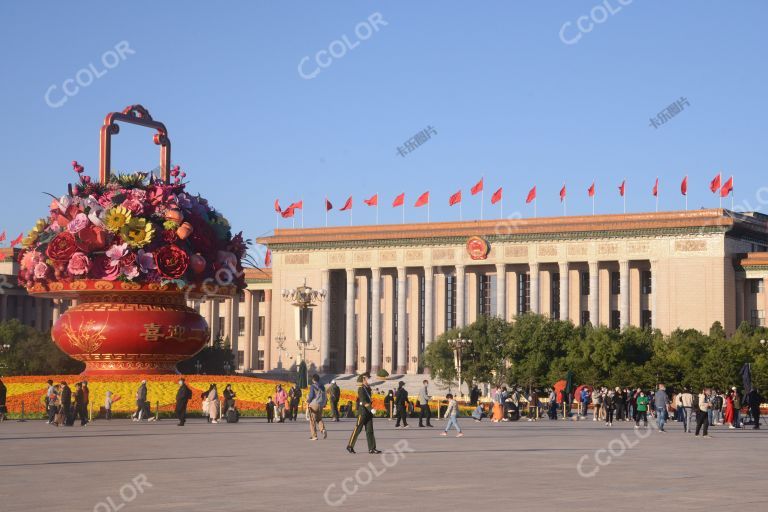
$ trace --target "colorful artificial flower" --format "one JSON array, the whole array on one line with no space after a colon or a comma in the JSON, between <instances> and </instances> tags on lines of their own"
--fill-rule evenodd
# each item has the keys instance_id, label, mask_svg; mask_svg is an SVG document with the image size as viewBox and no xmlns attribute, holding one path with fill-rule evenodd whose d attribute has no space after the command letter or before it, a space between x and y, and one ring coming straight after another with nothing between
<instances>
[{"instance_id":1,"label":"colorful artificial flower","mask_svg":"<svg viewBox=\"0 0 768 512\"><path fill-rule=\"evenodd\" d=\"M117 233L132 220L132 215L129 210L122 206L118 206L108 209L105 215L105 222L107 230L113 233Z\"/></svg>"},{"instance_id":2,"label":"colorful artificial flower","mask_svg":"<svg viewBox=\"0 0 768 512\"><path fill-rule=\"evenodd\" d=\"M75 276L81 276L85 275L89 272L90 268L90 260L86 254L81 252L76 252L72 257L69 262L67 266L67 271L71 274Z\"/></svg>"},{"instance_id":3,"label":"colorful artificial flower","mask_svg":"<svg viewBox=\"0 0 768 512\"><path fill-rule=\"evenodd\" d=\"M154 233L154 225L143 218L132 218L127 224L123 226L120 232L123 239L130 247L135 248L143 247L152 241Z\"/></svg>"},{"instance_id":4,"label":"colorful artificial flower","mask_svg":"<svg viewBox=\"0 0 768 512\"><path fill-rule=\"evenodd\" d=\"M148 273L153 270L157 270L157 266L155 262L154 254L150 252L145 252L144 250L140 249L137 254L137 258L136 258L140 271L144 273Z\"/></svg>"},{"instance_id":5,"label":"colorful artificial flower","mask_svg":"<svg viewBox=\"0 0 768 512\"><path fill-rule=\"evenodd\" d=\"M175 245L167 245L162 247L155 252L155 261L159 274L163 277L170 280L178 279L184 275L189 265L189 257L185 251Z\"/></svg>"},{"instance_id":6,"label":"colorful artificial flower","mask_svg":"<svg viewBox=\"0 0 768 512\"><path fill-rule=\"evenodd\" d=\"M68 223L67 228L69 232L74 234L78 233L87 226L89 221L87 216L83 213L79 213L75 215L73 220Z\"/></svg>"},{"instance_id":7,"label":"colorful artificial flower","mask_svg":"<svg viewBox=\"0 0 768 512\"><path fill-rule=\"evenodd\" d=\"M111 259L105 255L98 255L93 261L90 273L92 278L113 281L119 277L120 273L120 269L119 265L113 265Z\"/></svg>"},{"instance_id":8,"label":"colorful artificial flower","mask_svg":"<svg viewBox=\"0 0 768 512\"><path fill-rule=\"evenodd\" d=\"M77 249L75 237L72 233L65 231L55 236L48 245L46 252L47 256L53 260L68 262Z\"/></svg>"}]
</instances>

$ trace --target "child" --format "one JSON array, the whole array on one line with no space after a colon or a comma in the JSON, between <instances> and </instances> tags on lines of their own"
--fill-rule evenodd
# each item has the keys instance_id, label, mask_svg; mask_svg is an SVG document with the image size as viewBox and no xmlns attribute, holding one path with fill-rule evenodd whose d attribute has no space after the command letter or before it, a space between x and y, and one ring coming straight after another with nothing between
<instances>
[{"instance_id":1,"label":"child","mask_svg":"<svg viewBox=\"0 0 768 512\"><path fill-rule=\"evenodd\" d=\"M106 391L106 396L104 408L105 408L105 414L106 420L111 420L111 414L112 404L113 404L121 399L118 395L113 397L113 393L110 391Z\"/></svg>"},{"instance_id":2,"label":"child","mask_svg":"<svg viewBox=\"0 0 768 512\"><path fill-rule=\"evenodd\" d=\"M271 397L272 396L268 397L268 401L266 404L267 423L273 423L274 419L274 412L275 404Z\"/></svg>"},{"instance_id":3,"label":"child","mask_svg":"<svg viewBox=\"0 0 768 512\"><path fill-rule=\"evenodd\" d=\"M457 422L458 408L458 403L450 393L445 396L448 401L448 405L445 414L445 418L447 418L447 423L445 429L441 434L443 436L447 436L449 430L451 426L455 427L458 433L456 437L463 437L463 434Z\"/></svg>"}]
</instances>

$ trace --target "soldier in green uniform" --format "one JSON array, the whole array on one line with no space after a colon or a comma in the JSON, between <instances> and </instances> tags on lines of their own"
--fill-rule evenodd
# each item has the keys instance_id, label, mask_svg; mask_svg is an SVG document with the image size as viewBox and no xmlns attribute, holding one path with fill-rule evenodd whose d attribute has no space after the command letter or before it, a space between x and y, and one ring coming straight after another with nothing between
<instances>
[{"instance_id":1,"label":"soldier in green uniform","mask_svg":"<svg viewBox=\"0 0 768 512\"><path fill-rule=\"evenodd\" d=\"M372 393L371 388L368 383L368 378L370 378L370 374L366 372L358 377L358 381L362 385L358 388L357 407L357 420L355 428L348 442L347 449L348 453L355 453L354 446L361 431L365 428L369 453L374 454L383 453L376 449L376 443L374 435L373 423L373 419L375 411L372 406Z\"/></svg>"}]
</instances>

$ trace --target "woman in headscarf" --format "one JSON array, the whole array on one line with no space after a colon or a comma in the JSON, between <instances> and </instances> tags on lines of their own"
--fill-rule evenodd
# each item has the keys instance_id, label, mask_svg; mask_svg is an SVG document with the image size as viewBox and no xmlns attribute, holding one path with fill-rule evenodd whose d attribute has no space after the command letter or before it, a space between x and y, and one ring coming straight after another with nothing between
<instances>
[{"instance_id":1,"label":"woman in headscarf","mask_svg":"<svg viewBox=\"0 0 768 512\"><path fill-rule=\"evenodd\" d=\"M212 423L214 424L218 423L217 419L219 410L219 398L217 388L215 383L212 383L209 388L207 392L208 406L208 414Z\"/></svg>"}]
</instances>

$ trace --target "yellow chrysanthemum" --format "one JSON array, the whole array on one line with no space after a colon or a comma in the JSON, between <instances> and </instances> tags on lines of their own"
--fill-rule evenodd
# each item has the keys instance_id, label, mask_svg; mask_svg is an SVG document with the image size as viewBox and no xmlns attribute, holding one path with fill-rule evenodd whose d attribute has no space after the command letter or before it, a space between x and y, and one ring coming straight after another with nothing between
<instances>
[{"instance_id":1,"label":"yellow chrysanthemum","mask_svg":"<svg viewBox=\"0 0 768 512\"><path fill-rule=\"evenodd\" d=\"M123 206L118 206L108 210L105 215L105 224L108 231L115 233L119 231L131 221L132 217L131 212Z\"/></svg>"},{"instance_id":2,"label":"yellow chrysanthemum","mask_svg":"<svg viewBox=\"0 0 768 512\"><path fill-rule=\"evenodd\" d=\"M142 218L132 218L127 224L122 227L121 234L123 241L133 248L139 248L143 247L151 242L154 235L154 227L152 223Z\"/></svg>"}]
</instances>

